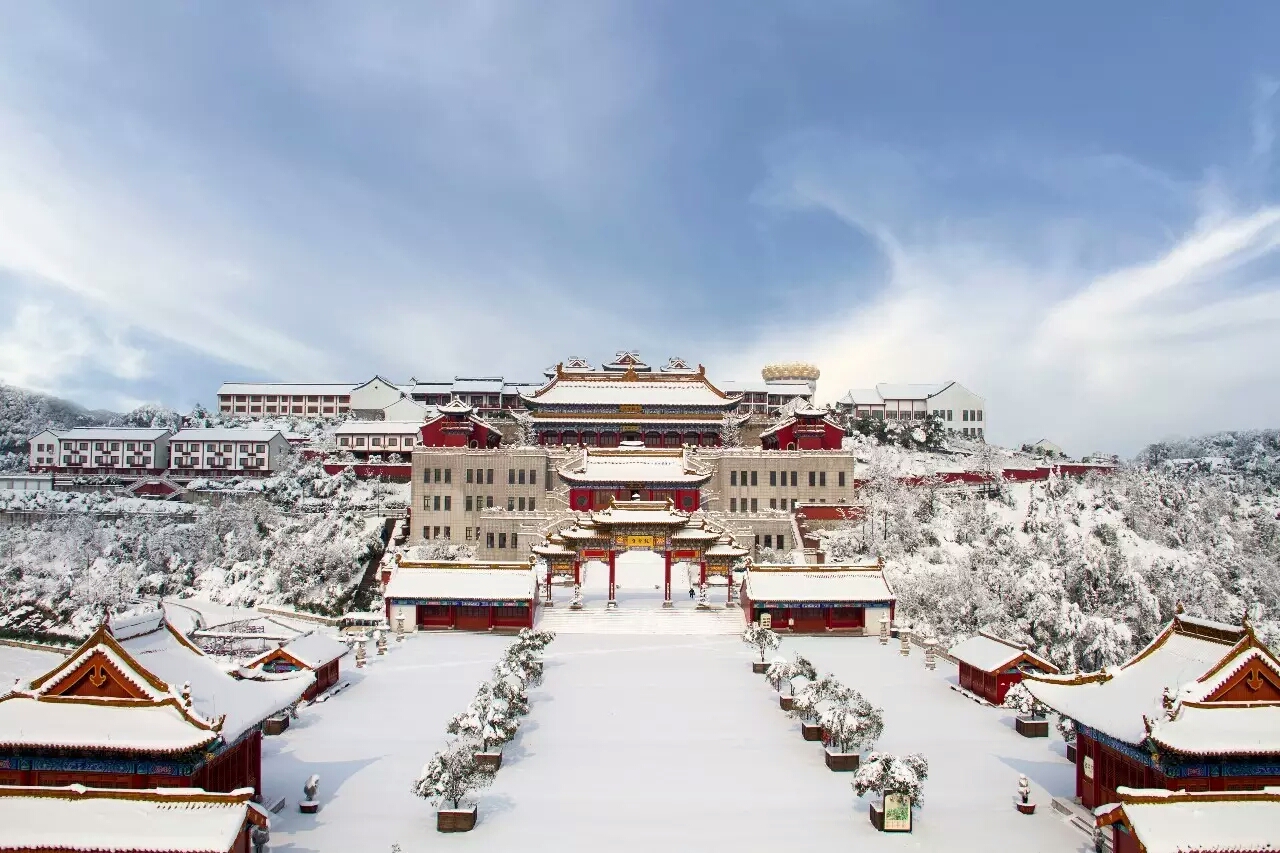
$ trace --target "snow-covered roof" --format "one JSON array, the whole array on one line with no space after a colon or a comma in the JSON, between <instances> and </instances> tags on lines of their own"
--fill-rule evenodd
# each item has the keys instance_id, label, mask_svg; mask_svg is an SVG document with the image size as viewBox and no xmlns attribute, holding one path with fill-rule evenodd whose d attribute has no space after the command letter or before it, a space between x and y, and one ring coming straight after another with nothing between
<instances>
[{"instance_id":1,"label":"snow-covered roof","mask_svg":"<svg viewBox=\"0 0 1280 853\"><path fill-rule=\"evenodd\" d=\"M773 395L810 397L813 391L808 382L800 380L790 380L766 381L761 379L743 381L733 380L719 382L718 387L725 392L734 394L747 393L767 393Z\"/></svg>"},{"instance_id":2,"label":"snow-covered roof","mask_svg":"<svg viewBox=\"0 0 1280 853\"><path fill-rule=\"evenodd\" d=\"M1195 792L1119 787L1116 792L1121 802L1098 809L1098 826L1107 826L1120 821L1128 824L1135 839L1147 853L1185 853L1190 850L1211 853L1271 853L1280 849L1280 788L1269 788L1259 791Z\"/></svg>"},{"instance_id":3,"label":"snow-covered roof","mask_svg":"<svg viewBox=\"0 0 1280 853\"><path fill-rule=\"evenodd\" d=\"M592 513L591 520L597 525L626 524L661 524L682 525L688 522L689 516L673 508L671 501L636 501L616 502L607 509Z\"/></svg>"},{"instance_id":4,"label":"snow-covered roof","mask_svg":"<svg viewBox=\"0 0 1280 853\"><path fill-rule=\"evenodd\" d=\"M255 682L235 679L185 637L161 615L154 629L145 632L132 624L128 638L118 640L121 646L147 670L170 685L190 684L192 703L195 710L206 718L215 719L225 715L221 733L228 743L232 743L248 730L296 702L315 679L309 674L281 682Z\"/></svg>"},{"instance_id":5,"label":"snow-covered roof","mask_svg":"<svg viewBox=\"0 0 1280 853\"><path fill-rule=\"evenodd\" d=\"M65 787L0 786L0 851L54 850L93 853L125 853L159 851L170 853L227 853L232 850L247 821L267 826L266 814L250 802L254 791L247 787L228 793L212 793L196 788L172 788L144 790L88 788L79 784Z\"/></svg>"},{"instance_id":6,"label":"snow-covered roof","mask_svg":"<svg viewBox=\"0 0 1280 853\"><path fill-rule=\"evenodd\" d=\"M218 740L218 731L195 726L175 704L127 705L73 701L43 700L23 695L13 695L0 700L0 747L129 751L170 754L191 751Z\"/></svg>"},{"instance_id":7,"label":"snow-covered roof","mask_svg":"<svg viewBox=\"0 0 1280 853\"><path fill-rule=\"evenodd\" d=\"M245 383L231 382L222 384L218 391L219 395L317 395L348 395L353 388L357 387L355 383Z\"/></svg>"},{"instance_id":8,"label":"snow-covered roof","mask_svg":"<svg viewBox=\"0 0 1280 853\"><path fill-rule=\"evenodd\" d=\"M187 441L266 442L278 436L283 437L281 430L265 429L208 428L181 429L172 436L172 441L180 442Z\"/></svg>"},{"instance_id":9,"label":"snow-covered roof","mask_svg":"<svg viewBox=\"0 0 1280 853\"><path fill-rule=\"evenodd\" d=\"M345 643L330 635L314 630L289 641L280 647L283 652L307 668L314 670L342 657L349 651ZM278 650L271 650L249 663L250 667L256 666Z\"/></svg>"},{"instance_id":10,"label":"snow-covered roof","mask_svg":"<svg viewBox=\"0 0 1280 853\"><path fill-rule=\"evenodd\" d=\"M727 395L709 383L701 373L689 375L680 373L658 374L562 374L531 394L524 395L525 399L537 405L596 405L601 406L636 405L660 406L664 405L710 407L725 409L735 405L738 398Z\"/></svg>"},{"instance_id":11,"label":"snow-covered roof","mask_svg":"<svg viewBox=\"0 0 1280 853\"><path fill-rule=\"evenodd\" d=\"M807 406L795 410L792 415L780 420L760 433L760 438L775 434L784 428L795 424L802 418L821 418L821 422L843 431L843 426L829 419L828 414L825 410Z\"/></svg>"},{"instance_id":12,"label":"snow-covered roof","mask_svg":"<svg viewBox=\"0 0 1280 853\"><path fill-rule=\"evenodd\" d=\"M470 378L458 377L451 388L456 393L489 393L496 394L501 393L505 383L502 377L478 377Z\"/></svg>"},{"instance_id":13,"label":"snow-covered roof","mask_svg":"<svg viewBox=\"0 0 1280 853\"><path fill-rule=\"evenodd\" d=\"M335 434L402 434L415 433L423 426L423 422L413 421L395 421L380 420L376 421L346 421L333 430Z\"/></svg>"},{"instance_id":14,"label":"snow-covered roof","mask_svg":"<svg viewBox=\"0 0 1280 853\"><path fill-rule=\"evenodd\" d=\"M1236 635L1214 636L1201 626L1187 624L1179 617L1169 624L1153 642L1123 665L1101 673L1071 676L1028 675L1022 680L1034 697L1056 711L1084 725L1129 744L1141 744L1147 736L1143 718L1158 719L1164 711L1163 699L1166 687L1176 693L1184 685L1198 680L1224 659L1242 632L1229 626L1221 626Z\"/></svg>"},{"instance_id":15,"label":"snow-covered roof","mask_svg":"<svg viewBox=\"0 0 1280 853\"><path fill-rule=\"evenodd\" d=\"M979 634L960 642L947 651L949 656L985 672L999 672L1024 659L1029 661L1045 672L1056 673L1058 668L1028 651L1025 645L1017 644L985 632Z\"/></svg>"},{"instance_id":16,"label":"snow-covered roof","mask_svg":"<svg viewBox=\"0 0 1280 853\"><path fill-rule=\"evenodd\" d=\"M746 573L746 595L754 602L887 602L895 600L895 596L888 584L879 566L823 564L822 565L750 566Z\"/></svg>"},{"instance_id":17,"label":"snow-covered roof","mask_svg":"<svg viewBox=\"0 0 1280 853\"><path fill-rule=\"evenodd\" d=\"M65 440L83 440L154 441L170 436L170 431L165 429L130 427L94 427L68 429L57 432L59 438Z\"/></svg>"},{"instance_id":18,"label":"snow-covered roof","mask_svg":"<svg viewBox=\"0 0 1280 853\"><path fill-rule=\"evenodd\" d=\"M688 460L684 451L641 448L597 449L588 448L580 458L574 459L558 470L561 478L570 483L644 483L701 484L710 481L711 474L697 471Z\"/></svg>"},{"instance_id":19,"label":"snow-covered roof","mask_svg":"<svg viewBox=\"0 0 1280 853\"><path fill-rule=\"evenodd\" d=\"M452 566L426 567L408 566L403 564L394 572L383 595L386 600L404 599L496 601L500 600L527 601L534 597L536 580L532 568L526 564L456 564Z\"/></svg>"},{"instance_id":20,"label":"snow-covered roof","mask_svg":"<svg viewBox=\"0 0 1280 853\"><path fill-rule=\"evenodd\" d=\"M841 402L850 405L882 405L884 401L873 387L872 389L851 389L841 398Z\"/></svg>"},{"instance_id":21,"label":"snow-covered roof","mask_svg":"<svg viewBox=\"0 0 1280 853\"><path fill-rule=\"evenodd\" d=\"M937 395L955 383L951 382L929 383L877 383L875 390L883 400L923 400Z\"/></svg>"},{"instance_id":22,"label":"snow-covered roof","mask_svg":"<svg viewBox=\"0 0 1280 853\"><path fill-rule=\"evenodd\" d=\"M1229 703L1198 704L1182 703L1177 709L1175 719L1155 721L1150 734L1152 740L1163 748L1187 755L1280 755L1280 704L1253 705Z\"/></svg>"}]
</instances>

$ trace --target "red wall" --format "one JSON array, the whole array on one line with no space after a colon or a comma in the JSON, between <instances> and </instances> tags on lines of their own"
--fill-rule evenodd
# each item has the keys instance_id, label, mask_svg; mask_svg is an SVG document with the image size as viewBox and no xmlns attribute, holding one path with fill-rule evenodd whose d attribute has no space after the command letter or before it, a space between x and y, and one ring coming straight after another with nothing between
<instances>
[{"instance_id":1,"label":"red wall","mask_svg":"<svg viewBox=\"0 0 1280 853\"><path fill-rule=\"evenodd\" d=\"M420 429L420 438L423 445L429 447L467 447L488 448L497 447L501 441L501 434L468 416L444 414L423 425Z\"/></svg>"},{"instance_id":2,"label":"red wall","mask_svg":"<svg viewBox=\"0 0 1280 853\"><path fill-rule=\"evenodd\" d=\"M658 500L670 497L678 510L689 512L700 509L700 489L677 489L673 490L596 488L579 486L571 488L569 493L570 509L576 511L589 511L607 508L610 496L619 501L631 500L632 493L638 494L641 500ZM690 506L685 505L685 498L690 500Z\"/></svg>"},{"instance_id":3,"label":"red wall","mask_svg":"<svg viewBox=\"0 0 1280 853\"><path fill-rule=\"evenodd\" d=\"M811 419L796 420L782 427L772 434L762 437L762 446L766 449L792 449L792 443L799 450L837 450L841 448L844 435L844 430L827 422L824 418L809 418Z\"/></svg>"}]
</instances>

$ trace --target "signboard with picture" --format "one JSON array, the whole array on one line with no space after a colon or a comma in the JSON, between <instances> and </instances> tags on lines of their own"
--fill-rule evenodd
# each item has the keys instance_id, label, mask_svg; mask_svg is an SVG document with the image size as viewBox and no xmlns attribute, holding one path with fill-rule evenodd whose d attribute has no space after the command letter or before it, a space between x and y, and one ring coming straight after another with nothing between
<instances>
[{"instance_id":1,"label":"signboard with picture","mask_svg":"<svg viewBox=\"0 0 1280 853\"><path fill-rule=\"evenodd\" d=\"M912 818L911 798L904 794L892 794L885 794L883 799L884 831L910 832L912 828L911 822Z\"/></svg>"},{"instance_id":2,"label":"signboard with picture","mask_svg":"<svg viewBox=\"0 0 1280 853\"><path fill-rule=\"evenodd\" d=\"M761 628L771 629L772 621L772 617L770 613L766 612L760 615L759 622Z\"/></svg>"}]
</instances>

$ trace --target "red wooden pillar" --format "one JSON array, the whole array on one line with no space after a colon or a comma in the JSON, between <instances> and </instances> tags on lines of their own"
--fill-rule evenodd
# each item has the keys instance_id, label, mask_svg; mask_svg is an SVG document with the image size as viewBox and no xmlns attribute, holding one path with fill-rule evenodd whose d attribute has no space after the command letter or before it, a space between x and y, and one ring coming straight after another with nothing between
<instances>
[{"instance_id":1,"label":"red wooden pillar","mask_svg":"<svg viewBox=\"0 0 1280 853\"><path fill-rule=\"evenodd\" d=\"M573 563L574 581L575 587L581 584L581 559L575 559Z\"/></svg>"},{"instance_id":2,"label":"red wooden pillar","mask_svg":"<svg viewBox=\"0 0 1280 853\"><path fill-rule=\"evenodd\" d=\"M611 549L609 553L608 564L609 573L608 584L608 597L607 608L611 609L616 607L616 587L615 583L616 563L616 551Z\"/></svg>"},{"instance_id":3,"label":"red wooden pillar","mask_svg":"<svg viewBox=\"0 0 1280 853\"><path fill-rule=\"evenodd\" d=\"M672 607L671 582L672 555L669 549L664 552L664 596L663 607Z\"/></svg>"},{"instance_id":4,"label":"red wooden pillar","mask_svg":"<svg viewBox=\"0 0 1280 853\"><path fill-rule=\"evenodd\" d=\"M706 584L707 578L707 564L705 559L700 561L700 586Z\"/></svg>"},{"instance_id":5,"label":"red wooden pillar","mask_svg":"<svg viewBox=\"0 0 1280 853\"><path fill-rule=\"evenodd\" d=\"M488 623L487 630L492 631L495 626L495 609L494 605L490 604L487 609L488 613Z\"/></svg>"},{"instance_id":6,"label":"red wooden pillar","mask_svg":"<svg viewBox=\"0 0 1280 853\"><path fill-rule=\"evenodd\" d=\"M832 617L833 607L827 606L823 608L825 628L829 632L832 628Z\"/></svg>"},{"instance_id":7,"label":"red wooden pillar","mask_svg":"<svg viewBox=\"0 0 1280 853\"><path fill-rule=\"evenodd\" d=\"M546 605L550 607L554 605L552 593L552 564L549 559L547 563L546 584Z\"/></svg>"}]
</instances>

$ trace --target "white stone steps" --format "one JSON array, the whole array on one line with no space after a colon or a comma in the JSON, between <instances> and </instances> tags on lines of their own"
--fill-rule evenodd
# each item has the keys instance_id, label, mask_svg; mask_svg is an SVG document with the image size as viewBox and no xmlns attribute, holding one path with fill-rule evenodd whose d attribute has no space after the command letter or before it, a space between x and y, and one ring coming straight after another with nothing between
<instances>
[{"instance_id":1,"label":"white stone steps","mask_svg":"<svg viewBox=\"0 0 1280 853\"><path fill-rule=\"evenodd\" d=\"M740 608L723 608L701 611L689 608L675 609L656 608L607 610L600 606L591 609L573 610L564 605L552 609L540 608L537 624L538 629L571 634L616 634L639 635L654 634L677 635L739 635L745 628L743 612Z\"/></svg>"}]
</instances>

